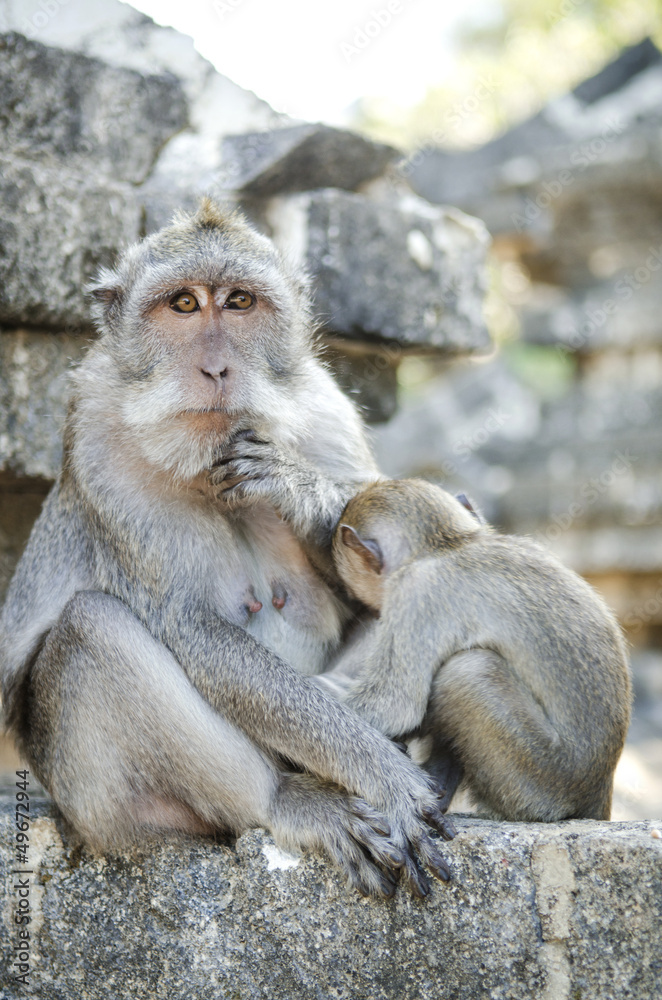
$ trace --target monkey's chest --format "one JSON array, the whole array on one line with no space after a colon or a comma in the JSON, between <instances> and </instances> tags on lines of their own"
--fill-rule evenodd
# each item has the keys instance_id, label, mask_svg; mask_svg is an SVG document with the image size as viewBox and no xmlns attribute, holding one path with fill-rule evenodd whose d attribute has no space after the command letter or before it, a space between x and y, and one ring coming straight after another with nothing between
<instances>
[{"instance_id":1,"label":"monkey's chest","mask_svg":"<svg viewBox=\"0 0 662 1000\"><path fill-rule=\"evenodd\" d=\"M249 609L244 626L254 637L286 660L303 674L314 674L323 670L339 643L344 619L343 609L328 590L315 578L297 574L288 574L282 567L278 577L264 581L253 588L256 600L253 609Z\"/></svg>"},{"instance_id":2,"label":"monkey's chest","mask_svg":"<svg viewBox=\"0 0 662 1000\"><path fill-rule=\"evenodd\" d=\"M323 670L338 647L348 611L314 570L297 541L279 518L269 522L261 521L259 532L248 533L237 551L239 571L234 589L233 603L237 616L237 622L253 636L304 674L315 674Z\"/></svg>"}]
</instances>

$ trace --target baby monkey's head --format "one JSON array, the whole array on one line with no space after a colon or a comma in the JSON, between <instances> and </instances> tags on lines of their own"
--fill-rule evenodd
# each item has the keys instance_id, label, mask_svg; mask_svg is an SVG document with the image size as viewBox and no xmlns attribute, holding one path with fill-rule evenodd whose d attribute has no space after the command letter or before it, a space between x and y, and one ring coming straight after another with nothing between
<instances>
[{"instance_id":1,"label":"baby monkey's head","mask_svg":"<svg viewBox=\"0 0 662 1000\"><path fill-rule=\"evenodd\" d=\"M405 564L427 556L441 555L444 551L462 544L479 531L485 529L482 519L463 495L457 498L440 488L422 480L381 481L370 486L349 501L334 534L333 551L337 572L350 593L373 609L380 610L382 605L384 580Z\"/></svg>"}]
</instances>

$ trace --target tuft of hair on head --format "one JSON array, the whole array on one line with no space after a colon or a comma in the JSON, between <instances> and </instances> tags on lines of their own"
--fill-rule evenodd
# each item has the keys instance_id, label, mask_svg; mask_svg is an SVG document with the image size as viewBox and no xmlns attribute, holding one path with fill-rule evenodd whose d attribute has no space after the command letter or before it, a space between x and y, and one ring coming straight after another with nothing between
<instances>
[{"instance_id":1,"label":"tuft of hair on head","mask_svg":"<svg viewBox=\"0 0 662 1000\"><path fill-rule=\"evenodd\" d=\"M192 215L177 219L175 221L187 221L198 227L208 229L225 229L230 224L245 221L236 209L225 208L215 201L211 196L206 195L201 198L196 212Z\"/></svg>"}]
</instances>

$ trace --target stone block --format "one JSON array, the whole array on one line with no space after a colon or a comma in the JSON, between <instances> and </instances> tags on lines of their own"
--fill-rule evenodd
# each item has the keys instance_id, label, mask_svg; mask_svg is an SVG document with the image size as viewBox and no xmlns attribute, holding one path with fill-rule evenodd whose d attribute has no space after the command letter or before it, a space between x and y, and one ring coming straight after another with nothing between
<instances>
[{"instance_id":1,"label":"stone block","mask_svg":"<svg viewBox=\"0 0 662 1000\"><path fill-rule=\"evenodd\" d=\"M86 56L43 45L13 32L0 36L0 135L4 155L39 160L48 165L59 162L63 167L90 175L101 174L116 179L138 184L145 178L165 142L188 124L187 102L180 81L171 74L148 76L131 70L114 67Z\"/></svg>"},{"instance_id":2,"label":"stone block","mask_svg":"<svg viewBox=\"0 0 662 1000\"><path fill-rule=\"evenodd\" d=\"M435 202L453 204L483 219L492 235L506 245L506 256L519 253L535 279L582 289L605 276L638 270L650 252L658 249L662 212L660 157L658 151L662 121L658 97L662 83L662 57L653 43L648 39L622 52L611 64L569 93L550 102L540 112L477 149L457 152L431 146L415 153L400 167L416 191Z\"/></svg>"},{"instance_id":3,"label":"stone block","mask_svg":"<svg viewBox=\"0 0 662 1000\"><path fill-rule=\"evenodd\" d=\"M62 166L49 166L24 159L0 157L0 198L3 208L0 220L0 323L54 327L67 330L90 325L89 302L83 289L101 264L111 264L118 248L139 238L141 209L133 186L106 180L88 179Z\"/></svg>"},{"instance_id":4,"label":"stone block","mask_svg":"<svg viewBox=\"0 0 662 1000\"><path fill-rule=\"evenodd\" d=\"M332 996L340 1000L472 1000L484 996L497 1000L580 997L584 1000L641 1000L657 996L662 958L662 841L650 822L612 823L577 821L551 825L496 823L474 818L458 819L459 837L444 846L454 877L449 885L435 883L429 898L419 903L400 890L392 902L363 901L321 857L283 855L264 832L251 831L231 845L190 838L164 838L155 848L114 857L93 856L72 846L62 825L42 798L32 795L29 839L30 985L43 1000L152 997L251 1000L314 1000ZM18 905L14 801L11 789L2 802L0 862L5 895L0 936L3 1000L18 1000L26 995L11 964L18 926L13 920Z\"/></svg>"},{"instance_id":5,"label":"stone block","mask_svg":"<svg viewBox=\"0 0 662 1000\"><path fill-rule=\"evenodd\" d=\"M222 146L223 174L226 179L224 186L234 189L246 197L268 197L273 195L323 188L338 188L352 190L382 173L386 166L400 155L393 147L372 141L354 132L318 124L306 123L225 137Z\"/></svg>"},{"instance_id":6,"label":"stone block","mask_svg":"<svg viewBox=\"0 0 662 1000\"><path fill-rule=\"evenodd\" d=\"M489 339L482 315L482 301L486 285L485 262L488 240L486 231L480 222L452 209L434 207L411 195L380 202L373 201L360 194L328 189L273 199L267 213L276 243L312 275L315 310L325 332L367 340L374 338L397 342L404 349L464 352L488 348Z\"/></svg>"},{"instance_id":7,"label":"stone block","mask_svg":"<svg viewBox=\"0 0 662 1000\"><path fill-rule=\"evenodd\" d=\"M17 330L10 332L0 332L0 472L7 471L18 477L40 477L52 481L60 470L62 452L62 432L68 395L67 371L71 363L80 358L91 335L58 335L30 330Z\"/></svg>"}]
</instances>

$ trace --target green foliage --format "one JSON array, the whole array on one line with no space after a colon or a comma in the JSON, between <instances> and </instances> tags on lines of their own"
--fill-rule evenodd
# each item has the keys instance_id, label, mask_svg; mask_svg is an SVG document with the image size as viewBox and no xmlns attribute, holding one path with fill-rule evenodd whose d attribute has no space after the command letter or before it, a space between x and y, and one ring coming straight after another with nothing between
<instances>
[{"instance_id":1,"label":"green foliage","mask_svg":"<svg viewBox=\"0 0 662 1000\"><path fill-rule=\"evenodd\" d=\"M648 34L662 47L662 10L659 0L522 0L501 0L502 18L497 22L483 25L467 24L459 33L455 63L450 67L446 64L444 76L419 104L408 109L392 107L387 100L364 99L353 124L376 139L387 141L409 150L428 145L463 148L480 145L501 131L535 113L549 98L563 93L598 71L625 46L635 44Z\"/></svg>"},{"instance_id":2,"label":"green foliage","mask_svg":"<svg viewBox=\"0 0 662 1000\"><path fill-rule=\"evenodd\" d=\"M560 348L515 342L504 346L501 351L506 364L511 371L542 400L549 400L561 397L567 392L576 374L576 365L572 354Z\"/></svg>"}]
</instances>

